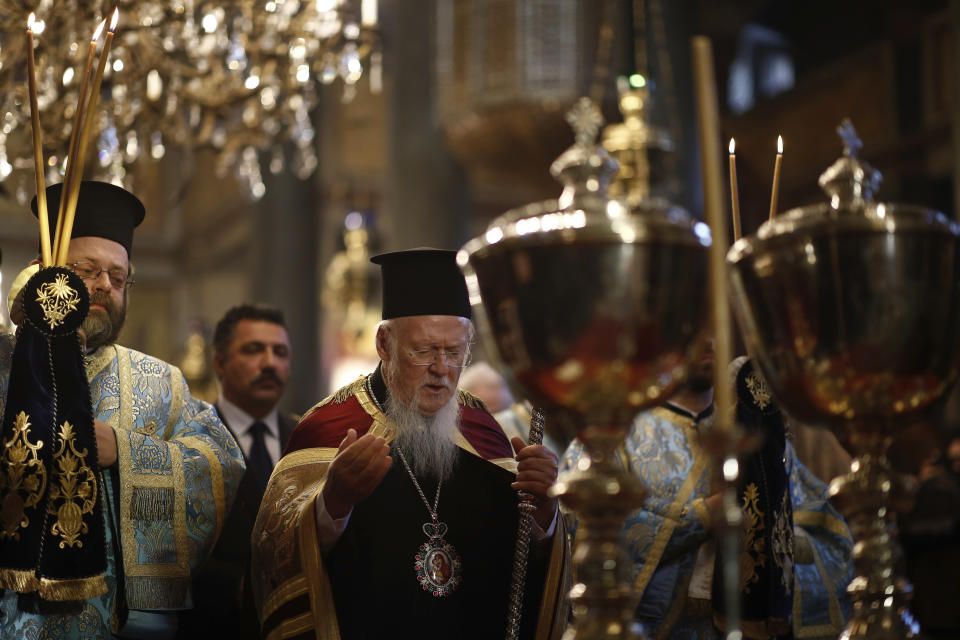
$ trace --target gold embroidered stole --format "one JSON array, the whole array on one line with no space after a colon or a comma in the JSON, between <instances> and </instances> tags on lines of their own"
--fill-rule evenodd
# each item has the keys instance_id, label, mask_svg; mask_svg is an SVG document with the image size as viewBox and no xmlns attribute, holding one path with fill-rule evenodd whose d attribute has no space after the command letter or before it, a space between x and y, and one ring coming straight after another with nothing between
<instances>
[{"instance_id":1,"label":"gold embroidered stole","mask_svg":"<svg viewBox=\"0 0 960 640\"><path fill-rule=\"evenodd\" d=\"M107 371L104 375L116 375L119 383L118 405L107 421L115 430L118 451L117 468L120 475L119 528L127 601L131 609L177 608L184 606L190 583L190 543L187 533L187 500L183 453L177 445L163 442L171 437L180 414L184 391L181 378L176 370L169 371L170 397L167 420L162 426L151 420L143 421L136 413L132 358L135 352L117 344L99 351L89 369L91 379L115 360L117 371ZM217 533L222 525L225 509L221 464L207 443L197 441L203 446L213 476L211 480L216 507ZM163 539L168 532L172 533L173 545L172 554ZM151 523L149 531L143 526L144 522ZM146 442L141 436L148 436L152 439Z\"/></svg>"}]
</instances>

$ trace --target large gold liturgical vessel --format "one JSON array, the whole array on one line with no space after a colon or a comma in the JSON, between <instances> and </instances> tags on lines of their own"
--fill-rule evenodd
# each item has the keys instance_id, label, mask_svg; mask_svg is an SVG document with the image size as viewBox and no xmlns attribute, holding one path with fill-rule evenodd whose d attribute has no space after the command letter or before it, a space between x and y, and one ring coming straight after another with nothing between
<instances>
[{"instance_id":1,"label":"large gold liturgical vessel","mask_svg":"<svg viewBox=\"0 0 960 640\"><path fill-rule=\"evenodd\" d=\"M623 521L642 502L645 492L633 475L615 463L614 450L624 439L637 412L662 400L683 376L689 351L702 329L706 314L707 258L710 236L706 225L694 223L684 211L662 200L648 199L628 207L608 197L607 190L618 165L594 141L603 118L586 97L576 104L569 118L576 132L576 143L557 159L550 170L565 186L559 199L532 204L506 213L491 224L484 235L469 242L459 253L481 335L528 398L547 413L547 430L567 440L577 435L588 451L591 461L561 478L556 493L580 518L574 559L576 583L570 594L576 619L564 639L641 637L633 620L637 598L632 590L631 563L622 543Z\"/></svg>"},{"instance_id":2,"label":"large gold liturgical vessel","mask_svg":"<svg viewBox=\"0 0 960 640\"><path fill-rule=\"evenodd\" d=\"M958 375L957 357L960 344L960 263L958 226L939 213L914 206L879 203L872 200L880 175L856 158L860 143L848 121L839 130L845 146L844 155L819 178L830 202L789 211L764 224L754 236L739 240L728 253L735 309L748 349L785 410L800 420L828 425L846 435L858 454L848 475L835 479L830 490L846 516L855 540L854 558L857 574L847 589L854 601L854 613L841 638L881 640L917 637L917 629L907 608L911 588L897 573L898 548L893 522L895 508L908 497L905 483L892 471L885 455L893 435L941 396Z\"/></svg>"}]
</instances>

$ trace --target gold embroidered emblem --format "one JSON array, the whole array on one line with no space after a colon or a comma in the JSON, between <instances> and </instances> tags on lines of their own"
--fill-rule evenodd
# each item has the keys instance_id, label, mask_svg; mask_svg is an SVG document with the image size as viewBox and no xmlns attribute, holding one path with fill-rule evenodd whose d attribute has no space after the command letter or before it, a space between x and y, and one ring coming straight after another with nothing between
<instances>
[{"instance_id":1,"label":"gold embroidered emblem","mask_svg":"<svg viewBox=\"0 0 960 640\"><path fill-rule=\"evenodd\" d=\"M151 420L147 422L141 427L133 430L144 435L151 436L156 435L157 427L157 423Z\"/></svg>"},{"instance_id":2,"label":"gold embroidered emblem","mask_svg":"<svg viewBox=\"0 0 960 640\"><path fill-rule=\"evenodd\" d=\"M287 531L291 531L301 507L305 501L313 496L312 492L305 491L298 494L298 485L288 485L276 500L274 513L268 521L262 535L262 539L271 538L275 541L274 559L278 567L288 563L290 558L294 557L296 537L282 534Z\"/></svg>"},{"instance_id":3,"label":"gold embroidered emblem","mask_svg":"<svg viewBox=\"0 0 960 640\"><path fill-rule=\"evenodd\" d=\"M51 528L52 533L64 539L58 544L60 548L77 546L82 548L83 542L78 538L89 531L82 517L92 512L96 502L97 490L96 480L93 470L84 463L88 450L77 451L75 428L68 422L64 422L60 430L60 446L54 456L57 467L58 483L51 483L49 495L48 513L58 518Z\"/></svg>"},{"instance_id":4,"label":"gold embroidered emblem","mask_svg":"<svg viewBox=\"0 0 960 640\"><path fill-rule=\"evenodd\" d=\"M751 373L745 381L748 391L750 392L754 402L760 409L764 409L770 404L772 397L763 379L757 373Z\"/></svg>"},{"instance_id":5,"label":"gold embroidered emblem","mask_svg":"<svg viewBox=\"0 0 960 640\"><path fill-rule=\"evenodd\" d=\"M763 533L763 522L764 512L758 508L759 492L756 483L750 483L744 491L743 506L743 513L745 526L744 539L744 551L741 555L741 588L744 593L750 593L749 585L760 580L756 569L765 567L767 556L766 542Z\"/></svg>"},{"instance_id":6,"label":"gold embroidered emblem","mask_svg":"<svg viewBox=\"0 0 960 640\"><path fill-rule=\"evenodd\" d=\"M44 314L44 318L51 330L63 323L65 317L70 313L76 310L81 298L75 289L69 285L66 274L58 273L53 282L48 282L39 287L37 300Z\"/></svg>"},{"instance_id":7,"label":"gold embroidered emblem","mask_svg":"<svg viewBox=\"0 0 960 640\"><path fill-rule=\"evenodd\" d=\"M794 562L793 558L794 538L792 525L788 516L788 511L790 507L789 498L789 492L785 491L782 497L780 508L776 515L772 537L772 556L774 561L781 573L781 583L789 590L793 585L793 574Z\"/></svg>"},{"instance_id":8,"label":"gold embroidered emblem","mask_svg":"<svg viewBox=\"0 0 960 640\"><path fill-rule=\"evenodd\" d=\"M32 445L29 439L30 427L29 416L22 411L15 417L11 437L3 443L2 468L0 468L0 493L3 497L0 503L0 539L19 540L18 528L29 526L29 519L24 512L25 508L37 505L45 490L47 478L45 467L37 454L44 444L42 440Z\"/></svg>"},{"instance_id":9,"label":"gold embroidered emblem","mask_svg":"<svg viewBox=\"0 0 960 640\"><path fill-rule=\"evenodd\" d=\"M457 395L457 402L461 405L473 408L480 408L486 410L485 406L481 399L475 395L467 391L458 388Z\"/></svg>"}]
</instances>

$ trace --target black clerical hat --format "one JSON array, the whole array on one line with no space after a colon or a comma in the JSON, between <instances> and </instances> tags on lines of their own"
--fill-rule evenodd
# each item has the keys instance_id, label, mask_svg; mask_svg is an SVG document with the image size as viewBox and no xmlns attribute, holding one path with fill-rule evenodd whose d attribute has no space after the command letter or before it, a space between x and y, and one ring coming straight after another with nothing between
<instances>
[{"instance_id":1,"label":"black clerical hat","mask_svg":"<svg viewBox=\"0 0 960 640\"><path fill-rule=\"evenodd\" d=\"M134 230L142 221L145 215L145 208L138 198L121 187L108 183L96 181L83 181L80 187L73 227L71 237L79 237L92 236L105 238L123 245L130 257ZM61 194L63 186L62 183L47 187L46 192L51 241L53 243ZM37 198L31 200L31 209L34 215L38 215Z\"/></svg>"},{"instance_id":2,"label":"black clerical hat","mask_svg":"<svg viewBox=\"0 0 960 640\"><path fill-rule=\"evenodd\" d=\"M370 261L381 266L383 298L383 319L422 315L447 315L471 318L471 310L464 276L455 262L456 251L428 248L418 248L373 256Z\"/></svg>"}]
</instances>

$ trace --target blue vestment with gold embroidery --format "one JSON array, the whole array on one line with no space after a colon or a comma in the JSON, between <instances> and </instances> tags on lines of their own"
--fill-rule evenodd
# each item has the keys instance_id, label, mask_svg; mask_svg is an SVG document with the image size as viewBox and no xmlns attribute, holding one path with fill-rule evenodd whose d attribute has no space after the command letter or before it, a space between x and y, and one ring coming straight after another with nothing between
<instances>
[{"instance_id":1,"label":"blue vestment with gold embroidery","mask_svg":"<svg viewBox=\"0 0 960 640\"><path fill-rule=\"evenodd\" d=\"M644 412L637 416L621 451L622 463L641 480L650 493L641 510L634 512L624 524L627 550L634 560L634 584L641 597L636 616L652 639L664 638L698 640L719 638L709 602L690 596L698 555L713 538L705 499L710 493L710 456L697 444L697 418L663 407ZM789 478L794 521L795 555L792 623L794 638L835 638L843 628L851 608L845 590L853 575L851 537L843 519L826 500L827 486L805 468L788 442L785 449L785 463ZM584 450L580 441L574 441L561 459L561 473L575 467ZM569 528L575 534L575 523Z\"/></svg>"},{"instance_id":2,"label":"blue vestment with gold embroidery","mask_svg":"<svg viewBox=\"0 0 960 640\"><path fill-rule=\"evenodd\" d=\"M209 554L230 508L244 469L242 453L211 405L192 397L180 371L166 362L114 344L92 354L86 367L95 418L115 428L118 451L117 464L103 471L102 485L106 490L104 515L107 547L106 594L85 600L53 602L8 590L0 593L0 638L63 639L109 637L125 624L128 612L142 610L161 611L188 608L191 571ZM15 338L10 334L0 336L0 416L4 410Z\"/></svg>"}]
</instances>

